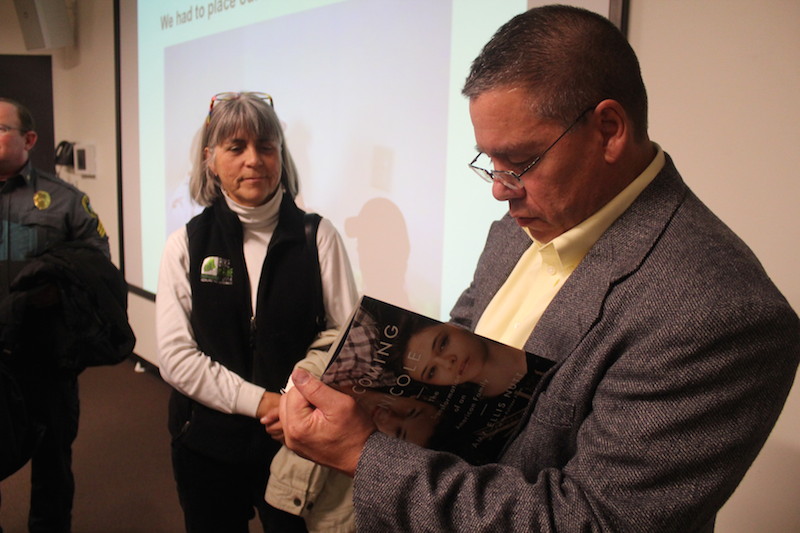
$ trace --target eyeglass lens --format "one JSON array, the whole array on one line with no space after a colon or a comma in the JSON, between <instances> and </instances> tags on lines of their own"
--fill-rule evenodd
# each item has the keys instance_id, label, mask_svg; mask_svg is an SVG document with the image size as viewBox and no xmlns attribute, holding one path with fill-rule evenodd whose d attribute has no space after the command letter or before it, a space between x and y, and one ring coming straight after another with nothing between
<instances>
[{"instance_id":1,"label":"eyeglass lens","mask_svg":"<svg viewBox=\"0 0 800 533\"><path fill-rule=\"evenodd\" d=\"M506 170L488 170L482 167L493 166L493 164L490 157L480 151L468 166L483 179L490 183L498 179L502 184L511 189L521 189L521 177L538 163L546 153L547 154L581 119L587 113L598 106L594 105L581 112L575 120L540 154L526 167L519 173ZM482 155L488 162L488 164L475 165Z\"/></svg>"}]
</instances>

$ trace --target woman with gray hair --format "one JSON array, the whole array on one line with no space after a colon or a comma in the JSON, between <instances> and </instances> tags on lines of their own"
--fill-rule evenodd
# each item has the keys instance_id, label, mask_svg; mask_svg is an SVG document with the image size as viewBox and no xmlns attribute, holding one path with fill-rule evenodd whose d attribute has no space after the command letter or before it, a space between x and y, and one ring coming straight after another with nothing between
<instances>
[{"instance_id":1,"label":"woman with gray hair","mask_svg":"<svg viewBox=\"0 0 800 533\"><path fill-rule=\"evenodd\" d=\"M271 439L258 420L277 408L281 390L295 364L306 356L310 348L325 345L347 318L356 300L355 282L343 244L331 221L302 211L293 201L298 191L297 173L269 95L262 93L218 93L212 99L190 184L191 196L206 209L169 237L162 258L156 306L161 375L174 389L169 408L173 469L188 532L248 532L248 522L257 510L265 531L305 531L303 519L269 506L263 499L271 462L281 443Z\"/></svg>"}]
</instances>

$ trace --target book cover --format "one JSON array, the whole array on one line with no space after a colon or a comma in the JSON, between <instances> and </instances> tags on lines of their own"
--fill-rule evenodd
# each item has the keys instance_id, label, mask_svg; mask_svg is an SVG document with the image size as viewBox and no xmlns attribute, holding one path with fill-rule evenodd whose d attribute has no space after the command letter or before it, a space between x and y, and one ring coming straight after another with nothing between
<instances>
[{"instance_id":1,"label":"book cover","mask_svg":"<svg viewBox=\"0 0 800 533\"><path fill-rule=\"evenodd\" d=\"M454 453L473 464L495 462L526 416L531 397L542 375L553 365L551 361L478 335L457 326L439 321L364 295L331 349L331 360L321 379L325 383L352 396L372 417L379 430L425 447Z\"/></svg>"}]
</instances>

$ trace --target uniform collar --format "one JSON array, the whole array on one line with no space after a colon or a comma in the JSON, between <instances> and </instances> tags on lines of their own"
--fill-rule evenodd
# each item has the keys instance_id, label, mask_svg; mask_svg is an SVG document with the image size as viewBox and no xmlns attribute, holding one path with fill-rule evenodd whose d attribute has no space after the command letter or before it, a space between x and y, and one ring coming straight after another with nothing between
<instances>
[{"instance_id":1,"label":"uniform collar","mask_svg":"<svg viewBox=\"0 0 800 533\"><path fill-rule=\"evenodd\" d=\"M14 175L9 178L4 182L0 182L0 189L6 189L6 185L8 185L8 190L22 185L23 184L30 188L35 188L36 182L36 174L30 159L29 159L21 169Z\"/></svg>"}]
</instances>

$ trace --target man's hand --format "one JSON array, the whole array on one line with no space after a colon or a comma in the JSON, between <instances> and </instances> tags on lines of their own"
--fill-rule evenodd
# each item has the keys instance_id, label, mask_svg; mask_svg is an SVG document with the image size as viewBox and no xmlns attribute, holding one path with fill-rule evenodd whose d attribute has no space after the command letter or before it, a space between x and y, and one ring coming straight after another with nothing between
<instances>
[{"instance_id":1,"label":"man's hand","mask_svg":"<svg viewBox=\"0 0 800 533\"><path fill-rule=\"evenodd\" d=\"M295 386L280 398L280 414L286 446L300 455L325 466L331 467L352 477L355 472L362 450L369 436L377 429L367 413L360 409L352 397L332 389L313 377L306 370L296 369L291 376Z\"/></svg>"}]
</instances>

